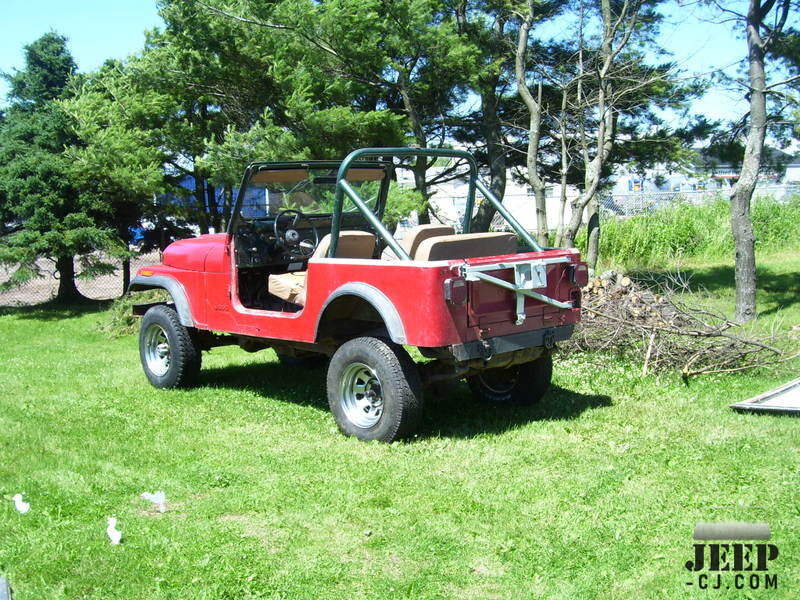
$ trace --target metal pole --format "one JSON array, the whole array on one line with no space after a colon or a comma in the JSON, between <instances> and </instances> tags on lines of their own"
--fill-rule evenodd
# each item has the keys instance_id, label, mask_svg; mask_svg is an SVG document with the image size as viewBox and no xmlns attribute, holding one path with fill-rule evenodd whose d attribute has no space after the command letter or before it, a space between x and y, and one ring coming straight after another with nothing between
<instances>
[{"instance_id":1,"label":"metal pole","mask_svg":"<svg viewBox=\"0 0 800 600\"><path fill-rule=\"evenodd\" d=\"M346 180L340 180L339 185L348 196L356 205L379 234L387 243L395 253L401 260L411 260L410 256L406 253L376 216L363 201L357 193ZM331 236L331 244L329 250L328 257L332 258L335 257L335 248L333 242L335 238L338 243L338 230L337 237Z\"/></svg>"}]
</instances>

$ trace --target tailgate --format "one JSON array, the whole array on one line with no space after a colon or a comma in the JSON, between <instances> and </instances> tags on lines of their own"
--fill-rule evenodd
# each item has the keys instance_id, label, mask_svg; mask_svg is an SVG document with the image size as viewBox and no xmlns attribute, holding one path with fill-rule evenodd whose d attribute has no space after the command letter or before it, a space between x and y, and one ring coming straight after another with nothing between
<instances>
[{"instance_id":1,"label":"tailgate","mask_svg":"<svg viewBox=\"0 0 800 600\"><path fill-rule=\"evenodd\" d=\"M482 328L499 323L510 323L521 325L531 318L533 327L540 327L560 312L569 311L580 306L580 287L585 284L588 274L585 264L579 262L576 254L557 250L489 259L469 260L461 268L463 277L469 282L468 309L468 325Z\"/></svg>"}]
</instances>

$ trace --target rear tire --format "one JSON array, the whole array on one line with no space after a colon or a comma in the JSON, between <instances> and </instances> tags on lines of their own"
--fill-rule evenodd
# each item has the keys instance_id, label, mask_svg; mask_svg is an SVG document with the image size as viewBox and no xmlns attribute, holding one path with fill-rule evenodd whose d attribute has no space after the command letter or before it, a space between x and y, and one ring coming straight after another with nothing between
<instances>
[{"instance_id":1,"label":"rear tire","mask_svg":"<svg viewBox=\"0 0 800 600\"><path fill-rule=\"evenodd\" d=\"M418 424L423 408L422 386L416 366L408 354L401 346L373 337L361 337L346 342L334 354L329 364L327 376L327 391L330 409L342 433L366 441L376 440L387 443L411 435Z\"/></svg>"},{"instance_id":2,"label":"rear tire","mask_svg":"<svg viewBox=\"0 0 800 600\"><path fill-rule=\"evenodd\" d=\"M194 337L194 330L182 325L175 310L167 305L156 305L148 310L142 319L139 342L140 358L145 374L152 385L162 389L189 387L196 382L201 366L201 350Z\"/></svg>"},{"instance_id":3,"label":"rear tire","mask_svg":"<svg viewBox=\"0 0 800 600\"><path fill-rule=\"evenodd\" d=\"M553 366L552 356L549 352L531 362L504 368L488 369L466 379L474 397L481 401L497 404L506 404L529 405L536 403L546 394L550 386Z\"/></svg>"}]
</instances>

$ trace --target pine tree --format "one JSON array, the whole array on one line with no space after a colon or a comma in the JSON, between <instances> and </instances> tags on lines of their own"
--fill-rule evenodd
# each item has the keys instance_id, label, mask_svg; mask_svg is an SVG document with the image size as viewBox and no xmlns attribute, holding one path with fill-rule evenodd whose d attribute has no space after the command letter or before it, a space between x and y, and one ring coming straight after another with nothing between
<instances>
[{"instance_id":1,"label":"pine tree","mask_svg":"<svg viewBox=\"0 0 800 600\"><path fill-rule=\"evenodd\" d=\"M76 68L63 36L50 32L24 48L25 68L5 76L11 87L7 98L10 102L0 132L0 215L3 225L0 237L0 263L16 267L7 286L20 284L42 275L38 260L45 258L54 261L59 279L57 301L74 301L82 298L75 285L74 257L80 256L87 272L108 269L90 252L118 245L111 232L98 224L98 216L103 214L102 206L82 196L71 175L70 162L64 150L77 142L69 118L58 102L69 95L68 83Z\"/></svg>"}]
</instances>

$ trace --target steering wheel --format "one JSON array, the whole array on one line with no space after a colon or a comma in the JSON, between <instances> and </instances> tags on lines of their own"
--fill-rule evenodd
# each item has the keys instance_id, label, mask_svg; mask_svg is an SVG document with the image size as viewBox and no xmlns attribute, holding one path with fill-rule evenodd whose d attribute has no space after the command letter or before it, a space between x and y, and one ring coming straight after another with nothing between
<instances>
[{"instance_id":1,"label":"steering wheel","mask_svg":"<svg viewBox=\"0 0 800 600\"><path fill-rule=\"evenodd\" d=\"M283 249L283 254L289 258L293 259L304 260L309 259L319 244L319 235L317 230L312 221L300 211L292 209L286 209L281 211L276 215L273 228L277 246ZM310 238L302 238L303 234L297 230L298 223L303 222L308 224L314 235L313 243ZM287 227L279 227L280 220L290 214L294 215Z\"/></svg>"}]
</instances>

